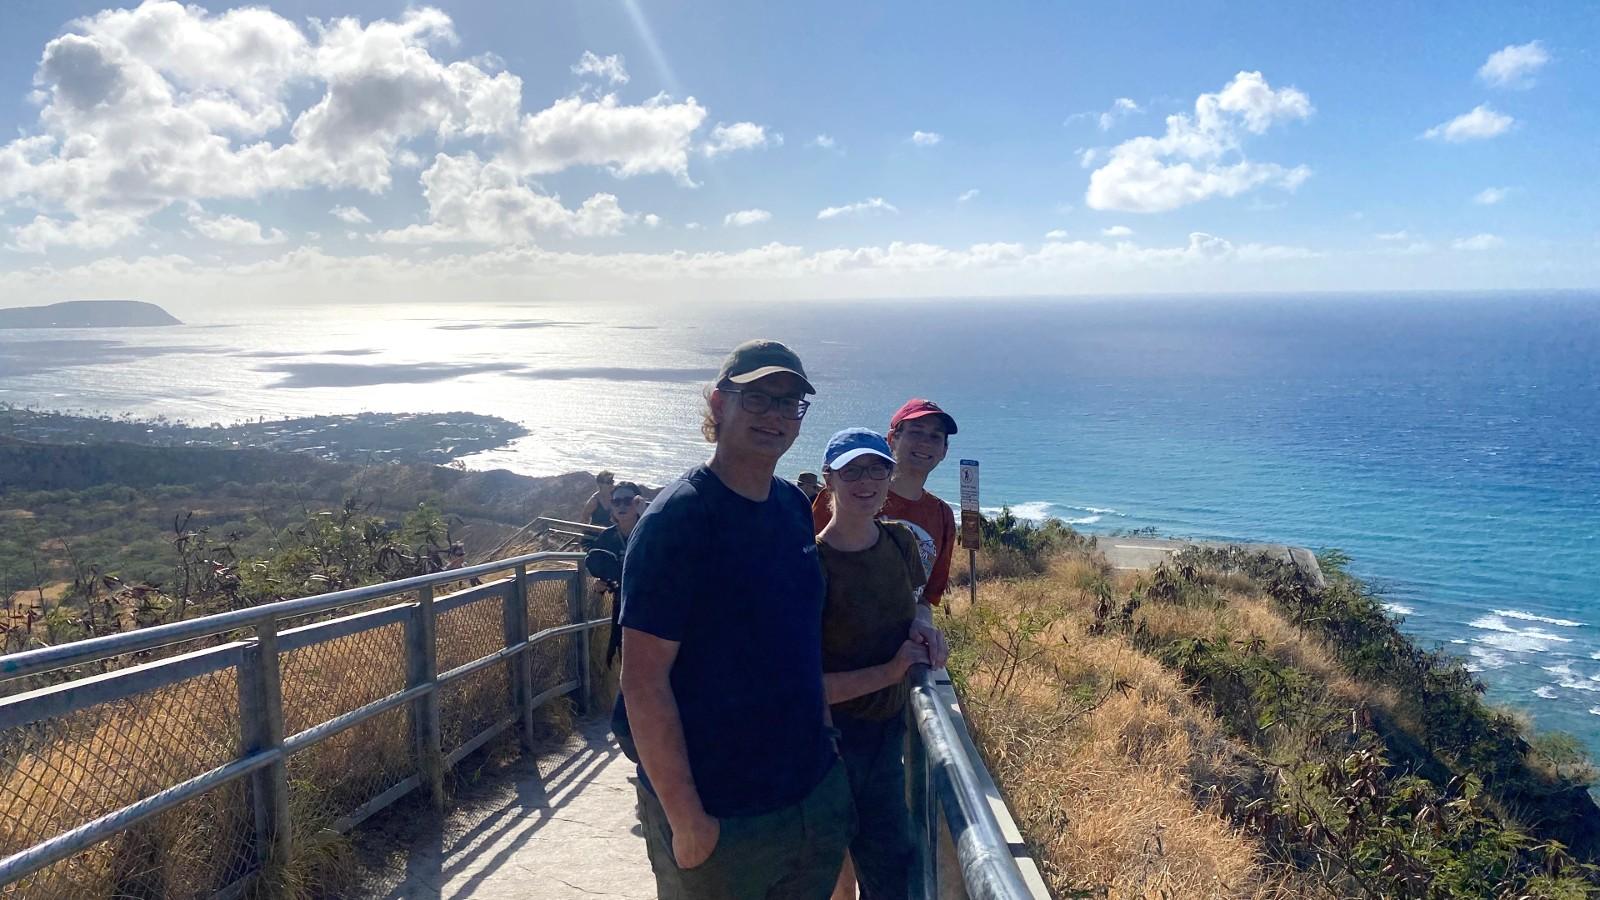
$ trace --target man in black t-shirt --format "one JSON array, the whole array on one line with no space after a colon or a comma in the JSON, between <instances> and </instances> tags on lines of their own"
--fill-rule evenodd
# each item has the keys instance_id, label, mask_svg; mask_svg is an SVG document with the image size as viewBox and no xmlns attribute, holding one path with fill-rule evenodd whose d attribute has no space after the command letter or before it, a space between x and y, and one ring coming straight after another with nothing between
<instances>
[{"instance_id":1,"label":"man in black t-shirt","mask_svg":"<svg viewBox=\"0 0 1600 900\"><path fill-rule=\"evenodd\" d=\"M793 484L773 476L778 461L796 438L813 389L795 353L775 341L749 341L732 351L708 396L703 432L716 446L711 460L668 485L641 518L628 545L622 584L623 667L615 728L631 737L640 762L639 812L661 898L823 898L829 896L854 830L853 800L827 724L821 665L822 581L806 498Z\"/></svg>"}]
</instances>

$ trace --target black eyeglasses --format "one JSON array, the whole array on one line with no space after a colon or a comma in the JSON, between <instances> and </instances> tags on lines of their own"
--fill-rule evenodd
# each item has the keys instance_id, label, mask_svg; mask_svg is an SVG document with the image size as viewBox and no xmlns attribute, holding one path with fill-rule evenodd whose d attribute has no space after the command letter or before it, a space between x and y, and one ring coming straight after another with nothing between
<instances>
[{"instance_id":1,"label":"black eyeglasses","mask_svg":"<svg viewBox=\"0 0 1600 900\"><path fill-rule=\"evenodd\" d=\"M866 466L853 466L833 471L843 481L852 483L860 480L864 475L874 481L881 481L891 477L893 466L881 463Z\"/></svg>"},{"instance_id":2,"label":"black eyeglasses","mask_svg":"<svg viewBox=\"0 0 1600 900\"><path fill-rule=\"evenodd\" d=\"M781 418L798 421L804 417L811 404L808 400L792 397L775 397L763 392L729 388L722 388L721 392L739 395L741 409L755 415L763 415L770 411L775 405Z\"/></svg>"},{"instance_id":3,"label":"black eyeglasses","mask_svg":"<svg viewBox=\"0 0 1600 900\"><path fill-rule=\"evenodd\" d=\"M632 505L639 495L635 494L629 494L620 496L613 496L612 501L613 505L619 507L626 507Z\"/></svg>"}]
</instances>

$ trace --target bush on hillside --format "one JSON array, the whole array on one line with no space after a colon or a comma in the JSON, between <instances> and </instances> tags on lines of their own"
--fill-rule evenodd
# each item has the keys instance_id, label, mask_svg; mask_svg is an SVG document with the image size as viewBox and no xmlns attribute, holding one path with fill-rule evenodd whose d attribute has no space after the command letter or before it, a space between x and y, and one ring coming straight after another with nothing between
<instances>
[{"instance_id":1,"label":"bush on hillside","mask_svg":"<svg viewBox=\"0 0 1600 900\"><path fill-rule=\"evenodd\" d=\"M1018 801L1030 840L1050 849L1044 856L1056 890L1180 896L1379 898L1587 897L1597 880L1583 841L1593 804L1581 788L1588 766L1574 742L1542 738L1529 747L1510 719L1484 705L1469 673L1447 655L1419 650L1397 630L1372 592L1329 559L1327 586L1319 588L1294 567L1238 550L1188 552L1150 574L1110 579L1103 565L1076 553L1063 558L1039 586L1027 579L987 586L978 606L951 614L952 667L993 767ZM1181 738L1156 711L1183 702L1126 673L1140 670L1128 657L1158 661L1203 701L1217 725L1188 724ZM1262 777L1220 776L1218 751L1192 743L1208 727L1218 728L1248 749ZM1115 803L1133 822L1101 822L1066 801L1043 797L1034 784L1050 783L1090 804ZM1202 820L1220 815L1257 845L1262 865L1241 869L1235 849ZM1173 771L1191 773L1194 808L1186 812L1157 796ZM1120 804L1094 785L1124 768L1140 800ZM1159 848L1180 826L1197 841L1183 857Z\"/></svg>"},{"instance_id":2,"label":"bush on hillside","mask_svg":"<svg viewBox=\"0 0 1600 900\"><path fill-rule=\"evenodd\" d=\"M980 579L1023 577L1044 572L1050 558L1060 553L1093 551L1097 539L1079 533L1057 518L1037 522L1016 516L1009 507L1005 507L994 517L980 516L980 547L978 553L978 575ZM968 585L970 578L966 553L957 553L952 565L951 584Z\"/></svg>"}]
</instances>

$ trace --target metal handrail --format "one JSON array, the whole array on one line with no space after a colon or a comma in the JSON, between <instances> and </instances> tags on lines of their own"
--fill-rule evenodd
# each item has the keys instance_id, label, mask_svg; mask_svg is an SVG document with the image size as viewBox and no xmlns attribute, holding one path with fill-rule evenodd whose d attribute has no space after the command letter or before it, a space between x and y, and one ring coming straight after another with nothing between
<instances>
[{"instance_id":1,"label":"metal handrail","mask_svg":"<svg viewBox=\"0 0 1600 900\"><path fill-rule=\"evenodd\" d=\"M940 896L937 859L941 836L940 819L947 823L967 896L976 900L1031 900L1037 896L1025 880L982 786L988 781L981 761L969 755L939 691L940 684L933 670L918 665L910 673L910 696L906 707L909 724L908 782L913 825L919 832L917 865L912 894L922 900L934 900Z\"/></svg>"},{"instance_id":2,"label":"metal handrail","mask_svg":"<svg viewBox=\"0 0 1600 900\"><path fill-rule=\"evenodd\" d=\"M535 686L528 652L546 640L610 624L609 617L585 619L583 609L584 574L577 568L529 572L529 564L581 561L582 553L540 552L400 580L285 601L0 657L0 682L252 627L255 635L165 659L0 697L0 733L101 704L144 694L199 675L234 668L239 686L241 731L238 755L222 765L164 788L0 859L0 885L13 882L202 794L241 779L251 779L258 867L223 892L235 896L251 879L287 862L294 852L286 763L289 755L402 705L410 709L416 772L338 821L342 831L419 787L443 807L443 770L506 729L521 723L524 748L534 746L534 708L559 695L575 692L582 712L589 691L588 641L576 641L572 650L576 677L541 691ZM282 653L397 623L405 625L406 687L286 736L279 666ZM498 663L508 666L513 714L472 736L447 755L440 748L440 688ZM438 671L435 621L442 611L494 598L504 602L505 647L442 673ZM530 633L527 599L530 585L547 579L567 582L567 622ZM412 602L279 632L283 621L404 594L415 594ZM513 577L435 598L434 588L511 568Z\"/></svg>"},{"instance_id":3,"label":"metal handrail","mask_svg":"<svg viewBox=\"0 0 1600 900\"><path fill-rule=\"evenodd\" d=\"M536 562L557 561L582 561L584 553L546 551L329 593L297 598L48 647L0 656L0 682L16 678L255 626L265 622L301 617L426 587L435 587Z\"/></svg>"}]
</instances>

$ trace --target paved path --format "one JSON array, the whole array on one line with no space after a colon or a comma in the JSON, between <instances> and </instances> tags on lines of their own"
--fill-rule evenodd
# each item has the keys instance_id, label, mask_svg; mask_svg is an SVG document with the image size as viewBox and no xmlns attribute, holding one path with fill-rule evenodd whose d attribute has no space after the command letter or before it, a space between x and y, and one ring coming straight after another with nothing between
<instances>
[{"instance_id":1,"label":"paved path","mask_svg":"<svg viewBox=\"0 0 1600 900\"><path fill-rule=\"evenodd\" d=\"M1187 541L1156 538L1100 536L1097 543L1098 548L1115 569L1141 571L1155 568L1177 551L1189 546L1209 546L1218 547L1237 546L1279 557L1295 565L1308 574L1319 588L1323 582L1323 576L1312 553L1306 549L1277 544L1246 543L1242 542L1234 544L1212 541Z\"/></svg>"},{"instance_id":2,"label":"paved path","mask_svg":"<svg viewBox=\"0 0 1600 900\"><path fill-rule=\"evenodd\" d=\"M531 765L448 816L439 829L413 844L406 859L403 880L389 891L369 895L387 900L439 900L518 898L548 898L556 900L602 896L631 900L655 898L654 882L635 818L634 768L608 736L608 721L604 718L581 723L578 731L558 752L541 757L536 772Z\"/></svg>"},{"instance_id":3,"label":"paved path","mask_svg":"<svg viewBox=\"0 0 1600 900\"><path fill-rule=\"evenodd\" d=\"M1121 536L1098 536L1098 546L1112 566L1121 570L1144 570L1154 568L1178 550L1194 545L1223 547L1231 545L1225 542L1176 540L1160 538ZM1236 545L1286 558L1290 548L1283 545L1242 543Z\"/></svg>"}]
</instances>

